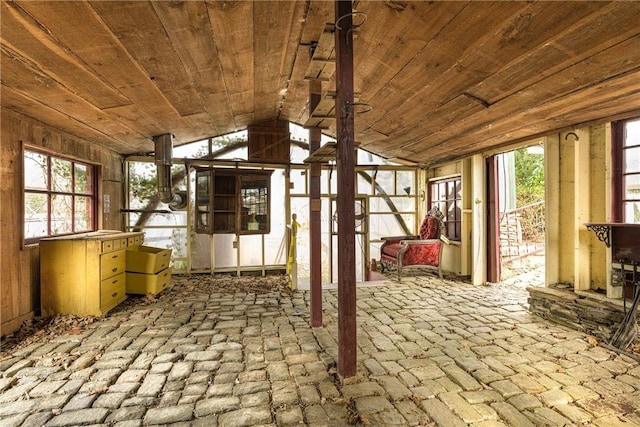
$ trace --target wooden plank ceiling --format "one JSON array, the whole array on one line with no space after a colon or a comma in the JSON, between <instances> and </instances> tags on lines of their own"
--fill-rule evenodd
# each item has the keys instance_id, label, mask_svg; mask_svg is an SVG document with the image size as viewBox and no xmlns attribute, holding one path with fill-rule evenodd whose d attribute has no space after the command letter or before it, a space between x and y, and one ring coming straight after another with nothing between
<instances>
[{"instance_id":1,"label":"wooden plank ceiling","mask_svg":"<svg viewBox=\"0 0 640 427\"><path fill-rule=\"evenodd\" d=\"M177 145L246 128L250 124L276 119L321 125L329 135L336 135L329 104L315 120L308 110L308 74L314 73L325 80L322 87L329 101L335 94L332 61L333 2L325 1L191 1L111 1L1 2L1 105L123 154L153 151L152 135L174 133ZM640 2L451 2L359 1L353 22L359 25L354 40L355 90L364 106L355 118L356 141L365 149L388 158L402 158L428 165L582 124L640 115ZM315 60L329 64L310 63L311 47L321 40Z\"/></svg>"}]
</instances>

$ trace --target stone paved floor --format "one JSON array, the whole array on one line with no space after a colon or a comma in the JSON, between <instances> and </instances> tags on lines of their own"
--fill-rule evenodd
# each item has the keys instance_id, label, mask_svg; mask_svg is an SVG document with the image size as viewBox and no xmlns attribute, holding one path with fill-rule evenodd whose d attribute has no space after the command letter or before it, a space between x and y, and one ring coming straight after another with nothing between
<instances>
[{"instance_id":1,"label":"stone paved floor","mask_svg":"<svg viewBox=\"0 0 640 427\"><path fill-rule=\"evenodd\" d=\"M324 328L310 329L307 325L308 292L286 293L209 292L123 309L72 334L44 342L37 342L0 361L0 426L52 426L100 425L105 426L180 425L222 426L289 425L334 426L357 424L368 426L406 426L410 425L471 426L591 425L596 426L640 425L640 365L634 360L590 343L582 334L549 323L527 313L524 287L500 285L483 287L426 277L404 278L401 284L390 282L388 286L367 286L358 288L358 375L341 382L335 371L337 348L337 292L331 289L324 292Z\"/></svg>"}]
</instances>

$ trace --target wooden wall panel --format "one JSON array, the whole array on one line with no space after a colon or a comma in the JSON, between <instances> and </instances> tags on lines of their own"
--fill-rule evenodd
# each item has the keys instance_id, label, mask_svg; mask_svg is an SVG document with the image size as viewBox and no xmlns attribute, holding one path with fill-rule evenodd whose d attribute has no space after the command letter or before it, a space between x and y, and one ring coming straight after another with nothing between
<instances>
[{"instance_id":1,"label":"wooden wall panel","mask_svg":"<svg viewBox=\"0 0 640 427\"><path fill-rule=\"evenodd\" d=\"M98 228L123 230L124 223L120 209L123 205L123 189L122 156L92 143L78 139L27 117L3 109L1 119L0 172L0 335L4 336L18 328L23 322L40 313L39 250L37 245L24 247L22 235L23 226L22 215L22 148L23 144L41 148L52 153L92 163L101 166L101 180L98 185L100 193L98 210L102 213ZM104 214L102 203L104 195L110 195L110 211Z\"/></svg>"},{"instance_id":2,"label":"wooden wall panel","mask_svg":"<svg viewBox=\"0 0 640 427\"><path fill-rule=\"evenodd\" d=\"M18 287L10 285L19 282L18 276L19 272L15 267L19 259L16 252L11 248L12 244L17 238L18 231L16 224L20 201L17 197L18 193L16 186L20 176L20 164L17 160L19 156L19 144L10 143L10 138L4 135L16 135L20 133L20 122L6 120L3 113L1 122L0 169L0 269L0 319L2 327L2 335L5 335L4 330L5 323L11 320L16 321L19 315L19 309L20 305Z\"/></svg>"},{"instance_id":3,"label":"wooden wall panel","mask_svg":"<svg viewBox=\"0 0 640 427\"><path fill-rule=\"evenodd\" d=\"M276 163L289 163L290 155L290 141L289 122L280 120L274 120L248 126L248 160L253 162Z\"/></svg>"}]
</instances>

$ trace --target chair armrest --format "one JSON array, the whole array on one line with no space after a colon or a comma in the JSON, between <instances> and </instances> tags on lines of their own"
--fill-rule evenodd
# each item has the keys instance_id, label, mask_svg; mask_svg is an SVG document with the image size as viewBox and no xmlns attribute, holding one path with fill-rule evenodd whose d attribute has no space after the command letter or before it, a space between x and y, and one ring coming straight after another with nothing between
<instances>
[{"instance_id":1,"label":"chair armrest","mask_svg":"<svg viewBox=\"0 0 640 427\"><path fill-rule=\"evenodd\" d=\"M401 236L391 236L381 237L381 240L388 241L392 241L411 240L415 240L419 238L419 235L405 235Z\"/></svg>"},{"instance_id":2,"label":"chair armrest","mask_svg":"<svg viewBox=\"0 0 640 427\"><path fill-rule=\"evenodd\" d=\"M440 236L440 240L446 244L450 244L451 243L450 238L449 240L446 236L442 235Z\"/></svg>"},{"instance_id":3,"label":"chair armrest","mask_svg":"<svg viewBox=\"0 0 640 427\"><path fill-rule=\"evenodd\" d=\"M440 240L438 239L429 239L425 240L413 239L409 239L407 240L401 240L400 243L404 245L431 245L440 242Z\"/></svg>"}]
</instances>

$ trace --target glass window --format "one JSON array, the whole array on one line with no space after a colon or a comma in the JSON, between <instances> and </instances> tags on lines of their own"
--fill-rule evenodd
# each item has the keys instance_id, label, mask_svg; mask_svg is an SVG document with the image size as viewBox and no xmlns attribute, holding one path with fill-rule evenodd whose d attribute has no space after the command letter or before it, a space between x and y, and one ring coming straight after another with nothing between
<instances>
[{"instance_id":1,"label":"glass window","mask_svg":"<svg viewBox=\"0 0 640 427\"><path fill-rule=\"evenodd\" d=\"M430 207L438 207L444 215L444 224L445 228L444 233L451 240L460 241L461 237L461 218L462 214L461 203L461 178L458 176L456 177L439 180L431 181L430 186Z\"/></svg>"},{"instance_id":2,"label":"glass window","mask_svg":"<svg viewBox=\"0 0 640 427\"><path fill-rule=\"evenodd\" d=\"M36 243L40 238L92 231L96 229L95 222L96 202L95 187L95 166L73 160L57 157L30 149L25 149L23 157L24 173L23 179L24 195L24 239L26 244Z\"/></svg>"},{"instance_id":3,"label":"glass window","mask_svg":"<svg viewBox=\"0 0 640 427\"><path fill-rule=\"evenodd\" d=\"M623 221L629 223L640 223L640 119L635 119L624 122L622 145L621 147L622 155L622 181L621 202Z\"/></svg>"}]
</instances>

